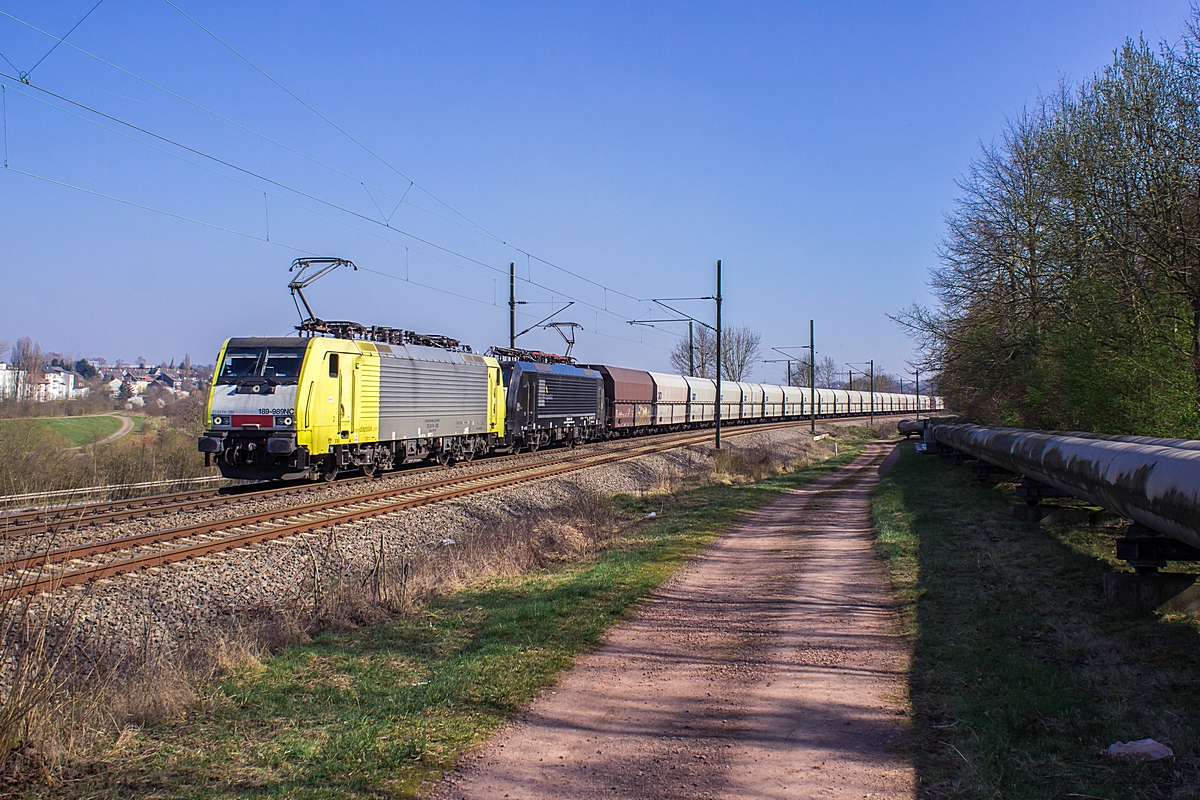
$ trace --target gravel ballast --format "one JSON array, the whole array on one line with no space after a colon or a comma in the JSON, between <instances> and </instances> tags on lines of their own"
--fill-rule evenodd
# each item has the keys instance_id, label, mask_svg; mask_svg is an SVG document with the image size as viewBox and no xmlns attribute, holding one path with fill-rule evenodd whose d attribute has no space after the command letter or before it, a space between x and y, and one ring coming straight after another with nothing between
<instances>
[{"instance_id":1,"label":"gravel ballast","mask_svg":"<svg viewBox=\"0 0 1200 800\"><path fill-rule=\"evenodd\" d=\"M391 564L478 534L523 517L565 507L587 495L641 494L662 489L679 480L707 479L714 472L711 443L687 446L399 512L129 574L41 597L41 601L72 608L80 639L91 653L162 652L208 635L219 622L276 609L293 609L313 602L312 587L338 578L365 581L378 561L380 547ZM767 449L784 460L814 446L807 426L743 433L723 438L723 446L733 453ZM109 527L104 537L194 523L204 512L191 512ZM372 489L415 484L430 480L430 472L399 472L372 483ZM339 487L335 484L305 496L304 502L363 493L363 485ZM229 516L250 513L255 506L288 507L284 497L248 501L235 511L220 510ZM486 471L500 464L494 460L441 471L440 475ZM525 457L538 460L558 457L562 451L543 452ZM613 442L602 446L620 447L627 443Z\"/></svg>"}]
</instances>

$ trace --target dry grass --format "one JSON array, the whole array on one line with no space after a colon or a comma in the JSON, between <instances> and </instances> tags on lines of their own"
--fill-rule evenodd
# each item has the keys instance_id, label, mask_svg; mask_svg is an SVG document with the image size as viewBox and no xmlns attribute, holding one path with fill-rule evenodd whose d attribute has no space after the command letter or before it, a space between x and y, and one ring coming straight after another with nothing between
<instances>
[{"instance_id":1,"label":"dry grass","mask_svg":"<svg viewBox=\"0 0 1200 800\"><path fill-rule=\"evenodd\" d=\"M712 480L721 483L743 483L760 481L773 476L805 467L833 455L834 444L827 440L811 441L806 438L787 443L773 442L767 435L741 436L724 443L720 451L713 451Z\"/></svg>"},{"instance_id":2,"label":"dry grass","mask_svg":"<svg viewBox=\"0 0 1200 800\"><path fill-rule=\"evenodd\" d=\"M566 507L529 512L419 552L396 554L382 538L368 559L343 552L335 532L308 541L306 578L298 582L289 598L223 620L215 629L184 645L128 645L103 649L83 640L69 611L45 596L37 603L19 606L32 626L28 635L6 638L5 663L44 664L42 672L26 669L28 689L0 694L0 702L14 714L9 751L0 752L5 780L23 786L33 779L50 784L76 766L105 759L140 727L207 707L215 680L223 676L252 674L262 669L267 656L322 634L372 626L388 618L418 618L427 605L492 579L533 573L558 564L587 562L623 533L631 519L613 502L597 494L582 494ZM665 496L707 482L743 484L802 468L832 455L833 442L801 440L781 445L760 435L733 439L715 456L711 474L678 471L666 474L654 489ZM147 634L128 638L148 642L153 638Z\"/></svg>"},{"instance_id":3,"label":"dry grass","mask_svg":"<svg viewBox=\"0 0 1200 800\"><path fill-rule=\"evenodd\" d=\"M583 495L567 507L529 513L428 550L389 560L385 542L381 542L368 569L356 568L330 535L309 546L310 573L290 597L275 606L258 608L232 618L184 646L142 645L103 646L83 640L73 613L78 604L49 593L31 601L11 598L0 604L0 634L5 645L0 699L0 774L9 785L27 784L32 780L52 785L63 770L109 748L140 726L178 717L207 703L206 691L218 677L256 671L268 655L327 631L344 631L393 617L417 614L426 601L450 595L485 579L523 574L565 562L577 562L598 551L621 531L620 517L611 503L599 495ZM150 642L149 634L133 638Z\"/></svg>"}]
</instances>

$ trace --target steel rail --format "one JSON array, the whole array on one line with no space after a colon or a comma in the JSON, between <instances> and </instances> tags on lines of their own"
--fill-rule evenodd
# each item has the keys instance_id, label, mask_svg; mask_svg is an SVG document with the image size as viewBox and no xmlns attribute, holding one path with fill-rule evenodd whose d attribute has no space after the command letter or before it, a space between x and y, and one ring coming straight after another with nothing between
<instances>
[{"instance_id":1,"label":"steel rail","mask_svg":"<svg viewBox=\"0 0 1200 800\"><path fill-rule=\"evenodd\" d=\"M1180 445L1188 440L1155 440L1142 437L1100 437L954 423L932 423L930 433L939 442L951 448L1105 508L1161 534L1200 549L1200 449Z\"/></svg>"},{"instance_id":2,"label":"steel rail","mask_svg":"<svg viewBox=\"0 0 1200 800\"><path fill-rule=\"evenodd\" d=\"M18 557L0 562L0 568L11 575L33 567L41 570L33 579L18 577L4 587L3 594L25 594L68 586L281 538L483 492L617 462L709 440L709 432L690 432L624 450L571 455L548 463L514 465L492 471L352 497L145 534ZM54 565L94 555L200 536L220 530L232 530L390 498L402 497L385 503L310 520L300 520L265 530L255 530L70 570L50 571ZM804 424L796 421L740 428L728 435L741 435Z\"/></svg>"},{"instance_id":3,"label":"steel rail","mask_svg":"<svg viewBox=\"0 0 1200 800\"><path fill-rule=\"evenodd\" d=\"M0 513L0 540L10 540L32 535L77 530L83 527L227 505L240 501L307 493L326 488L327 484L293 484L262 489L251 485L213 489L196 489L130 498L56 507L51 509L35 509ZM396 472L408 475L442 469L436 466L413 467ZM371 478L357 476L338 480L334 486L346 486L367 481ZM701 433L703 429L656 435L673 436L682 433ZM751 425L760 431L763 424L776 425L781 423L766 422ZM498 456L503 459L517 458L519 454ZM596 441L595 446L608 443ZM856 418L852 415L840 419Z\"/></svg>"},{"instance_id":4,"label":"steel rail","mask_svg":"<svg viewBox=\"0 0 1200 800\"><path fill-rule=\"evenodd\" d=\"M37 564L48 564L142 546L208 534L218 531L272 522L282 519L316 513L347 506L373 502L403 495L420 493L497 476L535 470L547 462L511 465L485 472L446 478L409 486L391 488L368 493L198 523L162 530L157 530L110 539L84 543L0 560L0 571L25 568ZM606 453L584 453L571 455L548 463L556 463L600 457Z\"/></svg>"},{"instance_id":5,"label":"steel rail","mask_svg":"<svg viewBox=\"0 0 1200 800\"><path fill-rule=\"evenodd\" d=\"M326 488L329 484L306 483L234 492L215 490L196 490L56 509L0 514L0 541L43 533L56 533L104 523L117 522L227 505L240 501L307 493ZM353 477L336 482L337 487L368 481L367 477ZM408 471L404 474L413 474L434 467L424 467Z\"/></svg>"}]
</instances>

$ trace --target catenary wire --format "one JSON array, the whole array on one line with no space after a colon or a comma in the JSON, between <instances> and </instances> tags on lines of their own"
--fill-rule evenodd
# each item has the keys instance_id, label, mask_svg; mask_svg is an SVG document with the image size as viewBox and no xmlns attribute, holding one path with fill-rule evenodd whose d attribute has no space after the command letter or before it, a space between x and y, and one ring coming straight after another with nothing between
<instances>
[{"instance_id":1,"label":"catenary wire","mask_svg":"<svg viewBox=\"0 0 1200 800\"><path fill-rule=\"evenodd\" d=\"M122 198L62 181L15 168L10 167L6 170L12 173L128 206L211 229L275 246L305 255L315 255L313 251L219 225ZM405 277L401 277L376 269L361 267L364 271L401 281L439 293L491 307L493 303ZM638 342L593 330L594 335L631 343L642 344L660 349L668 349L652 343ZM435 258L419 251L415 251L427 257ZM532 315L520 314L532 319ZM288 202L286 198L278 198Z\"/></svg>"},{"instance_id":2,"label":"catenary wire","mask_svg":"<svg viewBox=\"0 0 1200 800\"><path fill-rule=\"evenodd\" d=\"M388 225L371 217L270 178L165 136L161 135L72 99L31 83L24 83L31 89L155 139L269 184L370 223L381 226L429 246L502 275L505 271L472 257L402 229ZM624 320L623 316L590 302L559 291L527 278L526 283L549 292L556 292L583 305L594 309L614 318ZM20 80L13 76L0 72L0 77L12 80ZM638 302L644 302L634 298Z\"/></svg>"},{"instance_id":3,"label":"catenary wire","mask_svg":"<svg viewBox=\"0 0 1200 800\"><path fill-rule=\"evenodd\" d=\"M153 207L55 179L18 169L10 166L6 171L115 202L136 208L245 238L261 241L266 241L261 237L251 234ZM266 242L272 245L308 255L313 255L310 251L276 242Z\"/></svg>"},{"instance_id":4,"label":"catenary wire","mask_svg":"<svg viewBox=\"0 0 1200 800\"><path fill-rule=\"evenodd\" d=\"M316 255L313 251L276 241L272 241L259 236L179 214L44 176L11 167L7 171L16 174L132 207L211 229L268 244L305 255ZM367 271L413 284L429 290L490 306L489 302L405 278L400 278L378 270L363 268Z\"/></svg>"},{"instance_id":5,"label":"catenary wire","mask_svg":"<svg viewBox=\"0 0 1200 800\"><path fill-rule=\"evenodd\" d=\"M394 198L397 196L384 189L366 183L329 164L325 163L166 88L71 43L59 41L84 55L121 72L147 85L285 150L314 164ZM553 269L615 294L645 305L644 301L627 293L607 286L505 241L468 218L398 170L387 165L410 182L397 206L402 204L409 191L414 186L470 223L471 228L409 201L410 207L468 230L482 234ZM235 50L172 3L173 8L276 85L356 143L361 144ZM55 39L53 35L1 9L0 14L44 36ZM15 71L21 71L9 62ZM602 311L607 312L606 306Z\"/></svg>"},{"instance_id":6,"label":"catenary wire","mask_svg":"<svg viewBox=\"0 0 1200 800\"><path fill-rule=\"evenodd\" d=\"M62 37L58 39L52 47L27 71L25 71L23 77L27 79L38 66L55 51L55 49L67 39L105 0L98 0L94 6Z\"/></svg>"},{"instance_id":7,"label":"catenary wire","mask_svg":"<svg viewBox=\"0 0 1200 800\"><path fill-rule=\"evenodd\" d=\"M171 0L164 0L164 2L273 84L382 164L463 219L489 235L494 235L420 185L392 164L289 89L182 9Z\"/></svg>"},{"instance_id":8,"label":"catenary wire","mask_svg":"<svg viewBox=\"0 0 1200 800\"><path fill-rule=\"evenodd\" d=\"M194 18L186 13L172 0L163 1L277 87L332 127L356 145L431 198L488 236L520 253L531 257L548 266L598 287L609 288L593 280L533 254L515 245L510 244L464 214L411 178L289 89ZM615 289L610 290L629 299L641 302L640 299Z\"/></svg>"}]
</instances>

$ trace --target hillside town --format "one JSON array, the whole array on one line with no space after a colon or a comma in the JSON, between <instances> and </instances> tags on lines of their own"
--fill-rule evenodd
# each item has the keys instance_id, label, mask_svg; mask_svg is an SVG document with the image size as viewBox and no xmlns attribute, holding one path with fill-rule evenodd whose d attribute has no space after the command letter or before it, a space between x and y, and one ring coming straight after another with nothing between
<instances>
[{"instance_id":1,"label":"hillside town","mask_svg":"<svg viewBox=\"0 0 1200 800\"><path fill-rule=\"evenodd\" d=\"M73 359L60 353L43 353L37 344L23 337L12 347L9 360L0 361L0 403L36 404L82 400L99 395L129 410L145 406L148 401L164 405L171 400L183 398L206 386L212 374L211 366L193 366L188 355L177 365L173 359L168 363L150 365L142 358L134 365L119 359L113 364L103 357ZM0 356L5 355L6 348L0 348Z\"/></svg>"}]
</instances>

